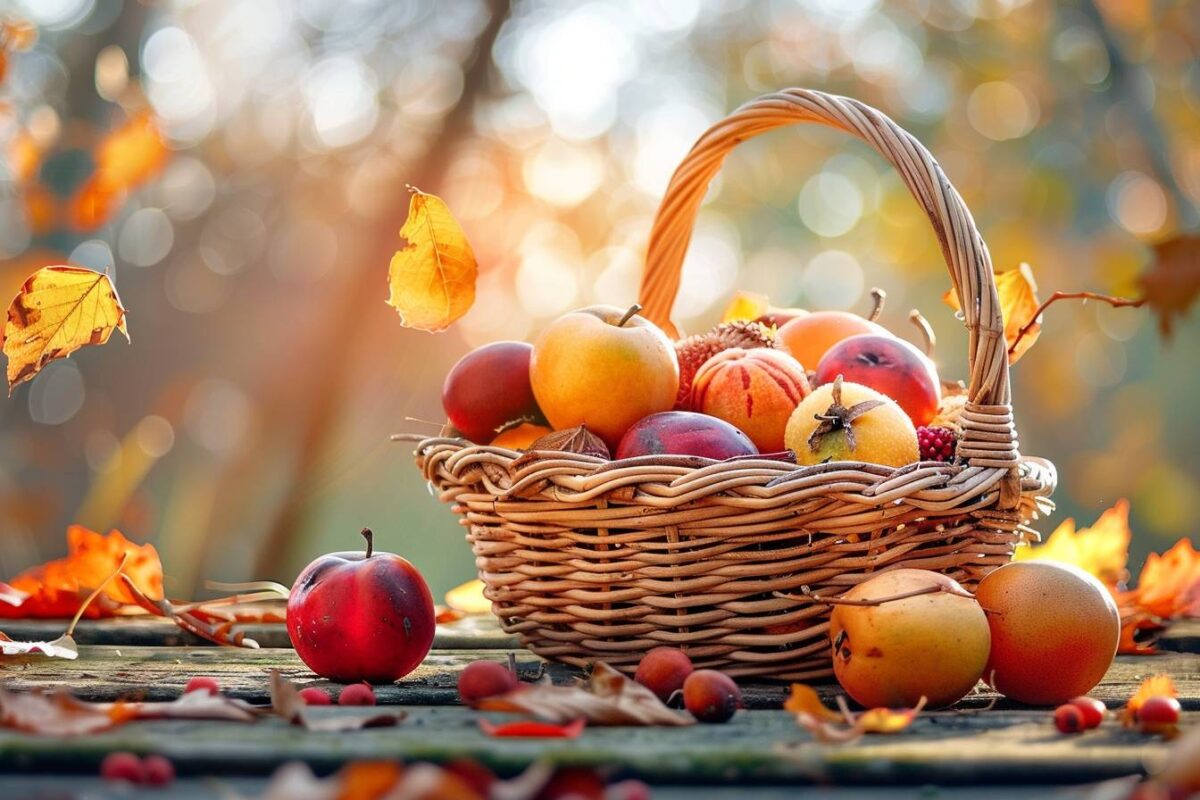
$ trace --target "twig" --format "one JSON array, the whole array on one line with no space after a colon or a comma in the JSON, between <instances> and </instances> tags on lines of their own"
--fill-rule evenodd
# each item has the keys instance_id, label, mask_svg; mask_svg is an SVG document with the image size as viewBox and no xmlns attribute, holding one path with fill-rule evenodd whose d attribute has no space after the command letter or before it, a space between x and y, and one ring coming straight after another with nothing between
<instances>
[{"instance_id":1,"label":"twig","mask_svg":"<svg viewBox=\"0 0 1200 800\"><path fill-rule=\"evenodd\" d=\"M887 296L886 292L882 288L874 287L869 291L873 302L873 306L867 318L870 321L875 321L881 316Z\"/></svg>"},{"instance_id":2,"label":"twig","mask_svg":"<svg viewBox=\"0 0 1200 800\"><path fill-rule=\"evenodd\" d=\"M1028 323L1021 328L1007 352L1010 356L1014 353L1018 345L1027 333L1040 324L1039 320L1044 311L1055 302L1065 299L1090 299L1104 302L1115 308L1126 307L1139 307L1145 304L1146 297L1134 299L1110 296L1088 291L1070 292L1056 291L1038 307Z\"/></svg>"},{"instance_id":3,"label":"twig","mask_svg":"<svg viewBox=\"0 0 1200 800\"><path fill-rule=\"evenodd\" d=\"M280 600L280 596L275 591L264 591L223 597L209 600L196 601L174 605L175 612L189 612L206 609L212 606L216 606L256 602L268 600Z\"/></svg>"},{"instance_id":4,"label":"twig","mask_svg":"<svg viewBox=\"0 0 1200 800\"><path fill-rule=\"evenodd\" d=\"M258 649L259 645L255 640L248 638L242 632L230 633L234 622L225 622L216 625L208 624L187 611L179 611L168 599L153 600L146 596L129 576L121 572L120 577L138 605L154 615L169 618L183 629L212 643Z\"/></svg>"},{"instance_id":5,"label":"twig","mask_svg":"<svg viewBox=\"0 0 1200 800\"><path fill-rule=\"evenodd\" d=\"M274 581L228 582L205 580L205 588L220 591L243 592L274 592L280 597L286 599L290 593L289 587Z\"/></svg>"},{"instance_id":6,"label":"twig","mask_svg":"<svg viewBox=\"0 0 1200 800\"><path fill-rule=\"evenodd\" d=\"M935 358L936 346L936 335L927 319L921 314L919 310L914 308L910 312L909 319L921 334L924 345L924 351L927 357L931 360Z\"/></svg>"},{"instance_id":7,"label":"twig","mask_svg":"<svg viewBox=\"0 0 1200 800\"><path fill-rule=\"evenodd\" d=\"M65 637L72 637L75 629L84 612L96 598L117 575L121 573L128 559L129 554L126 550L123 554L120 562L115 571L105 578L88 596L77 611L70 623L64 634Z\"/></svg>"}]
</instances>

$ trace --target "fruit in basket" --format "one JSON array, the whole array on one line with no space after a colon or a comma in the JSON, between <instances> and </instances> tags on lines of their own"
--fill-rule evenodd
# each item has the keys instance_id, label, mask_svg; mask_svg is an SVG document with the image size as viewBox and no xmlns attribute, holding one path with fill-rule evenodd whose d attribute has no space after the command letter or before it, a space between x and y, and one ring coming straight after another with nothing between
<instances>
[{"instance_id":1,"label":"fruit in basket","mask_svg":"<svg viewBox=\"0 0 1200 800\"><path fill-rule=\"evenodd\" d=\"M684 707L700 722L711 723L722 723L728 721L741 705L741 694L739 688L732 678L720 672L708 668L692 672L685 680L683 686Z\"/></svg>"},{"instance_id":2,"label":"fruit in basket","mask_svg":"<svg viewBox=\"0 0 1200 800\"><path fill-rule=\"evenodd\" d=\"M691 660L681 649L663 646L651 649L640 661L635 674L635 681L648 688L665 703L678 691L682 690L684 681L695 670Z\"/></svg>"},{"instance_id":3,"label":"fruit in basket","mask_svg":"<svg viewBox=\"0 0 1200 800\"><path fill-rule=\"evenodd\" d=\"M795 452L798 465L812 465L832 461L858 461L899 467L918 460L919 452L916 432L911 420L894 401L870 388L842 380L840 376L833 383L820 386L799 404L789 419L785 433L785 445Z\"/></svg>"},{"instance_id":4,"label":"fruit in basket","mask_svg":"<svg viewBox=\"0 0 1200 800\"><path fill-rule=\"evenodd\" d=\"M549 427L527 422L522 422L514 426L505 428L489 443L494 446L518 450L528 449L532 443L553 432Z\"/></svg>"},{"instance_id":5,"label":"fruit in basket","mask_svg":"<svg viewBox=\"0 0 1200 800\"><path fill-rule=\"evenodd\" d=\"M830 629L835 677L854 700L866 707L913 707L924 697L932 708L956 703L972 689L984 673L991 637L985 612L963 587L946 575L927 570L897 569L881 573L846 592L840 599L857 602L885 600L877 605L835 605L831 614Z\"/></svg>"},{"instance_id":6,"label":"fruit in basket","mask_svg":"<svg viewBox=\"0 0 1200 800\"><path fill-rule=\"evenodd\" d=\"M825 355L833 346L850 337L863 334L892 336L886 329L874 322L854 313L845 311L816 311L789 321L779 328L776 335L779 346L790 353L807 369L815 369Z\"/></svg>"},{"instance_id":7,"label":"fruit in basket","mask_svg":"<svg viewBox=\"0 0 1200 800\"><path fill-rule=\"evenodd\" d=\"M486 444L492 441L500 427L511 421L523 418L540 418L540 414L530 382L530 361L533 348L527 342L501 341L481 346L462 357L451 369L443 383L442 396L443 407L451 424L467 438L479 444Z\"/></svg>"},{"instance_id":8,"label":"fruit in basket","mask_svg":"<svg viewBox=\"0 0 1200 800\"><path fill-rule=\"evenodd\" d=\"M957 437L954 431L947 427L935 426L921 426L916 429L921 461L933 461L948 462L952 460L956 452L957 444Z\"/></svg>"},{"instance_id":9,"label":"fruit in basket","mask_svg":"<svg viewBox=\"0 0 1200 800\"><path fill-rule=\"evenodd\" d=\"M977 601L987 612L992 634L992 649L985 675L994 689L1015 700L1034 705L1054 705L1085 694L1099 683L1114 659L1120 635L1120 617L1111 593L1093 576L1073 566L1043 561L1020 561L1004 565L985 576L976 590Z\"/></svg>"},{"instance_id":10,"label":"fruit in basket","mask_svg":"<svg viewBox=\"0 0 1200 800\"><path fill-rule=\"evenodd\" d=\"M637 314L638 305L626 311L611 306L597 305L566 313L550 323L534 344L530 367L530 378L536 400L554 429L560 430L584 424L613 448L629 428L642 417L674 407L679 381L679 366L673 344L655 324Z\"/></svg>"},{"instance_id":11,"label":"fruit in basket","mask_svg":"<svg viewBox=\"0 0 1200 800\"><path fill-rule=\"evenodd\" d=\"M762 348L751 350L732 348L717 354L704 363L696 374L690 398L691 409L728 421L746 433L761 453L784 450L784 433L790 416L800 402L810 391L809 382L802 366L791 355L779 350Z\"/></svg>"},{"instance_id":12,"label":"fruit in basket","mask_svg":"<svg viewBox=\"0 0 1200 800\"><path fill-rule=\"evenodd\" d=\"M406 675L422 662L432 645L435 627L435 612L432 596L424 579L411 563L395 554L374 551L371 531L362 530L367 543L365 553L341 552L318 557L299 574L291 590L287 605L287 627L294 649L307 666L320 676L341 682L389 683Z\"/></svg>"},{"instance_id":13,"label":"fruit in basket","mask_svg":"<svg viewBox=\"0 0 1200 800\"><path fill-rule=\"evenodd\" d=\"M840 374L845 380L867 386L893 399L909 416L917 427L929 423L937 412L940 399L940 381L933 362L912 344L889 334L861 334L844 339L832 346L815 366L815 381L818 385L831 382Z\"/></svg>"},{"instance_id":14,"label":"fruit in basket","mask_svg":"<svg viewBox=\"0 0 1200 800\"><path fill-rule=\"evenodd\" d=\"M697 456L719 460L740 456L755 455L759 452L746 434L728 422L705 414L685 411L666 411L647 416L635 423L621 439L615 453L615 458L620 459L638 456L664 454Z\"/></svg>"},{"instance_id":15,"label":"fruit in basket","mask_svg":"<svg viewBox=\"0 0 1200 800\"><path fill-rule=\"evenodd\" d=\"M507 693L520 685L517 675L506 665L492 660L477 660L467 665L460 674L457 683L459 694L463 702L470 704L483 699Z\"/></svg>"},{"instance_id":16,"label":"fruit in basket","mask_svg":"<svg viewBox=\"0 0 1200 800\"><path fill-rule=\"evenodd\" d=\"M689 397L696 373L709 359L721 352L736 348L746 350L764 348L773 349L777 346L771 331L760 322L743 320L721 323L705 333L690 336L674 344L680 369L680 379L675 408L681 411L690 408Z\"/></svg>"}]
</instances>

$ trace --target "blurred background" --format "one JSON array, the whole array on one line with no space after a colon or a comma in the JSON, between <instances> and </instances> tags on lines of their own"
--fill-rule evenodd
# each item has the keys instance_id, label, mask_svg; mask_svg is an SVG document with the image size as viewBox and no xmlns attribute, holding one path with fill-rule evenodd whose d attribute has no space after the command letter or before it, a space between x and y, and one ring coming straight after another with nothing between
<instances>
[{"instance_id":1,"label":"blurred background","mask_svg":"<svg viewBox=\"0 0 1200 800\"><path fill-rule=\"evenodd\" d=\"M635 298L647 233L670 173L699 133L743 101L781 87L804 86L854 96L887 112L929 146L972 209L1000 271L1031 263L1042 293L1084 289L1135 296L1156 244L1200 224L1200 16L1187 0L1050 3L1013 0L615 0L581 3L486 0L6 0L0 94L0 292L4 305L37 267L69 262L109 271L127 308L132 345L119 339L56 363L0 404L0 577L62 552L69 522L157 544L173 595L190 596L205 579L291 578L318 552L359 548L358 529L374 527L379 545L413 559L438 593L474 575L472 559L452 515L429 495L396 431L437 432L442 376L470 347L501 338L528 339L559 312L598 301L625 306ZM944 377L965 377L965 332L940 297L949 284L934 235L899 180L869 148L827 130L787 128L745 145L730 158L702 211L687 263L676 317L692 332L714 323L736 288L767 293L776 305L868 310L870 286L889 292L883 323L907 336L909 308L920 308L939 334L938 359ZM1042 338L1013 371L1021 450L1053 459L1060 471L1057 514L1039 525L1045 534L1066 515L1086 525L1121 496L1132 500L1135 570L1147 552L1195 534L1200 512L1200 314L1182 319L1166 341L1148 311L1061 302L1047 313ZM386 272L409 201L405 183L443 196L464 226L481 264L475 308L441 336L406 330L386 303Z\"/></svg>"}]
</instances>

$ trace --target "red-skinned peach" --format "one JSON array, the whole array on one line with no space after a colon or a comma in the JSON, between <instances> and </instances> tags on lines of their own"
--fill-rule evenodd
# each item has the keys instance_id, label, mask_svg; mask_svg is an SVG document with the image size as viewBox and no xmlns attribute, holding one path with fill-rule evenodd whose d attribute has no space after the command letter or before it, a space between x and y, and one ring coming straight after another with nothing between
<instances>
[{"instance_id":1,"label":"red-skinned peach","mask_svg":"<svg viewBox=\"0 0 1200 800\"><path fill-rule=\"evenodd\" d=\"M496 436L497 429L509 422L524 417L537 418L541 416L530 383L529 372L532 346L524 342L500 341L484 345L463 356L451 369L444 382L442 392L443 407L451 424L474 443L487 444Z\"/></svg>"},{"instance_id":2,"label":"red-skinned peach","mask_svg":"<svg viewBox=\"0 0 1200 800\"><path fill-rule=\"evenodd\" d=\"M638 421L622 437L615 453L617 459L659 454L691 455L720 460L732 457L754 455L759 452L746 434L728 422L705 414L683 411L668 411L650 415Z\"/></svg>"},{"instance_id":3,"label":"red-skinned peach","mask_svg":"<svg viewBox=\"0 0 1200 800\"><path fill-rule=\"evenodd\" d=\"M927 425L936 415L940 399L940 382L932 361L909 342L890 335L863 334L847 338L832 346L815 367L815 379L818 384L830 383L840 374L847 381L867 386L893 399L908 415L916 426Z\"/></svg>"}]
</instances>

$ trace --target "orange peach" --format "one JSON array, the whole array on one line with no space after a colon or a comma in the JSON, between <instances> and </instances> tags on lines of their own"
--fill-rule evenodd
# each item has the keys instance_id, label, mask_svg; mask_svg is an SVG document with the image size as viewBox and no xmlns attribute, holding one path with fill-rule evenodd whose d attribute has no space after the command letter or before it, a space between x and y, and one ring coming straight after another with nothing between
<instances>
[{"instance_id":1,"label":"orange peach","mask_svg":"<svg viewBox=\"0 0 1200 800\"><path fill-rule=\"evenodd\" d=\"M719 353L706 361L697 372L692 386L690 405L692 409L725 420L745 432L762 453L785 450L784 436L788 421L795 408L810 393L810 386L803 368L797 360L785 352L764 348L746 350L734 348Z\"/></svg>"},{"instance_id":2,"label":"orange peach","mask_svg":"<svg viewBox=\"0 0 1200 800\"><path fill-rule=\"evenodd\" d=\"M778 329L777 340L782 348L791 354L808 370L814 370L827 351L836 344L851 336L869 333L890 336L890 332L881 326L859 315L845 311L817 311L788 321Z\"/></svg>"}]
</instances>

